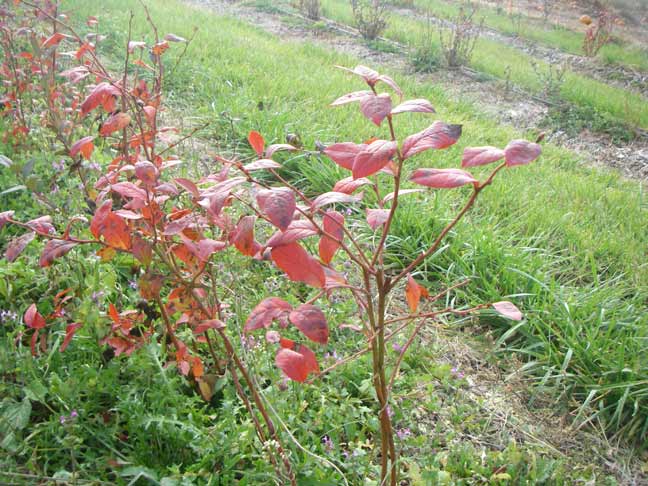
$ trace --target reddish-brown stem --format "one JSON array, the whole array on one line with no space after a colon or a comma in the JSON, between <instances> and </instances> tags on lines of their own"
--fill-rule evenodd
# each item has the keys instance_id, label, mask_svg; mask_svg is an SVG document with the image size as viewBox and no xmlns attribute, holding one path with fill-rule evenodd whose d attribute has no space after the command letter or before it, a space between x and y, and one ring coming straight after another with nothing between
<instances>
[{"instance_id":1,"label":"reddish-brown stem","mask_svg":"<svg viewBox=\"0 0 648 486\"><path fill-rule=\"evenodd\" d=\"M392 288L398 281L402 279L435 251L436 251L445 237L462 218L468 211L472 207L481 191L487 186L491 184L495 176L507 163L502 163L495 169L484 183L474 186L473 192L471 196L460 212L456 216L441 232L437 238L429 248L421 254L396 276L391 280L390 288Z\"/></svg>"},{"instance_id":2,"label":"reddish-brown stem","mask_svg":"<svg viewBox=\"0 0 648 486\"><path fill-rule=\"evenodd\" d=\"M372 266L379 262L383 253L386 241L398 204L398 200L402 170L404 160L400 151L400 148L397 147L398 168L397 172L394 176L394 197L392 201L388 218L383 227L381 238L375 250L371 263ZM388 115L387 117L392 141L396 142L395 132L394 130L392 116Z\"/></svg>"}]
</instances>

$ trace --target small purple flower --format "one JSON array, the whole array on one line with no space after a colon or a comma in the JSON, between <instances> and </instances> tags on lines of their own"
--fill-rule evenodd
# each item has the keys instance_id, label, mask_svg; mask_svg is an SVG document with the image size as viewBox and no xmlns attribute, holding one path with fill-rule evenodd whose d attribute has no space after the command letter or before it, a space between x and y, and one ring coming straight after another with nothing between
<instances>
[{"instance_id":1,"label":"small purple flower","mask_svg":"<svg viewBox=\"0 0 648 486\"><path fill-rule=\"evenodd\" d=\"M341 361L342 359L337 353L334 349L333 352L327 352L324 356L325 359L332 359L336 361L337 362Z\"/></svg>"},{"instance_id":2,"label":"small purple flower","mask_svg":"<svg viewBox=\"0 0 648 486\"><path fill-rule=\"evenodd\" d=\"M138 285L137 281L131 280L133 281L129 281L129 287L132 289L136 290L138 289Z\"/></svg>"},{"instance_id":3,"label":"small purple flower","mask_svg":"<svg viewBox=\"0 0 648 486\"><path fill-rule=\"evenodd\" d=\"M351 208L347 208L345 212L347 216L350 216L352 214L352 210Z\"/></svg>"},{"instance_id":4,"label":"small purple flower","mask_svg":"<svg viewBox=\"0 0 648 486\"><path fill-rule=\"evenodd\" d=\"M57 171L61 171L65 170L66 166L65 162L62 158L61 160L52 162L52 167Z\"/></svg>"},{"instance_id":5,"label":"small purple flower","mask_svg":"<svg viewBox=\"0 0 648 486\"><path fill-rule=\"evenodd\" d=\"M66 416L62 415L61 415L59 419L60 424L65 424L66 420Z\"/></svg>"},{"instance_id":6,"label":"small purple flower","mask_svg":"<svg viewBox=\"0 0 648 486\"><path fill-rule=\"evenodd\" d=\"M393 350L399 353L402 353L404 350L404 346L396 342L395 341L392 345Z\"/></svg>"},{"instance_id":7,"label":"small purple flower","mask_svg":"<svg viewBox=\"0 0 648 486\"><path fill-rule=\"evenodd\" d=\"M330 437L327 435L326 435L322 437L322 442L328 452L331 452L334 448L334 444Z\"/></svg>"},{"instance_id":8,"label":"small purple flower","mask_svg":"<svg viewBox=\"0 0 648 486\"><path fill-rule=\"evenodd\" d=\"M406 439L407 437L411 436L411 430L408 428L400 428L402 429L397 429L396 433L399 439L402 440Z\"/></svg>"},{"instance_id":9,"label":"small purple flower","mask_svg":"<svg viewBox=\"0 0 648 486\"><path fill-rule=\"evenodd\" d=\"M57 194L59 192L59 188L58 185L54 184L53 184L50 189L50 192L53 194Z\"/></svg>"},{"instance_id":10,"label":"small purple flower","mask_svg":"<svg viewBox=\"0 0 648 486\"><path fill-rule=\"evenodd\" d=\"M70 417L74 419L78 417L78 414L76 410L77 409L73 409L70 414Z\"/></svg>"},{"instance_id":11,"label":"small purple flower","mask_svg":"<svg viewBox=\"0 0 648 486\"><path fill-rule=\"evenodd\" d=\"M101 168L100 164L96 162L92 162L87 164L87 168L90 170L100 171L101 169Z\"/></svg>"},{"instance_id":12,"label":"small purple flower","mask_svg":"<svg viewBox=\"0 0 648 486\"><path fill-rule=\"evenodd\" d=\"M456 367L453 367L451 370L452 375L459 379L463 379L465 375L463 374L465 373L458 371L460 370Z\"/></svg>"},{"instance_id":13,"label":"small purple flower","mask_svg":"<svg viewBox=\"0 0 648 486\"><path fill-rule=\"evenodd\" d=\"M390 405L387 405L386 409L387 413L390 418L393 417L394 413Z\"/></svg>"},{"instance_id":14,"label":"small purple flower","mask_svg":"<svg viewBox=\"0 0 648 486\"><path fill-rule=\"evenodd\" d=\"M102 299L105 294L105 292L103 291L96 291L92 293L91 298L94 302L98 304L100 299Z\"/></svg>"}]
</instances>

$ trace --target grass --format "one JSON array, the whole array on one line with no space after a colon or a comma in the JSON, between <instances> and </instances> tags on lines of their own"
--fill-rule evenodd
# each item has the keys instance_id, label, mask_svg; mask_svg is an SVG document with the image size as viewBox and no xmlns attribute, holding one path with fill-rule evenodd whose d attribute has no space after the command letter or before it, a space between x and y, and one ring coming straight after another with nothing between
<instances>
[{"instance_id":1,"label":"grass","mask_svg":"<svg viewBox=\"0 0 648 486\"><path fill-rule=\"evenodd\" d=\"M551 23L545 24L541 19L534 19L524 15L509 15L487 6L481 6L475 17L484 19L484 25L508 35L516 36L573 54L583 55L582 47L584 34L584 29L580 32ZM619 41L604 46L599 53L600 58L606 63L619 65L648 72L648 52L643 48ZM429 11L435 16L447 19L456 18L460 7L455 3L451 3L444 0L418 0L413 3L417 8L423 11ZM575 16L572 23L576 27L582 27Z\"/></svg>"},{"instance_id":2,"label":"grass","mask_svg":"<svg viewBox=\"0 0 648 486\"><path fill-rule=\"evenodd\" d=\"M567 69L560 92L561 99L577 105L587 106L620 122L646 129L648 125L648 104L642 96L606 84L576 73ZM540 93L543 87L531 64L535 62L540 70L548 70L548 65L517 49L507 46L502 43L482 37L478 40L470 63L470 67L499 79L509 78L511 82L533 93ZM434 34L425 36L428 29L427 21L404 15L392 14L384 36L414 49L423 41L439 45L438 37ZM322 4L323 15L335 20L352 25L353 17L350 4L342 0L324 0Z\"/></svg>"},{"instance_id":3,"label":"grass","mask_svg":"<svg viewBox=\"0 0 648 486\"><path fill-rule=\"evenodd\" d=\"M617 175L583 168L572 153L547 144L542 159L530 167L508 171L481 199L475 211L457 229L444 250L420 272L432 286L470 276L474 282L457 298L470 303L507 296L519 303L529 318L516 326L487 314L479 319L480 329L494 329L504 353L516 352L526 360L522 371L535 378L540 388L566 400L568 409L581 407L581 419L600 420L607 430L631 440L642 438L648 419L646 352L648 285L646 214L648 204L640 184L621 180ZM34 427L16 421L13 434L23 440L20 450L9 455L3 470L39 469L53 473L69 469L71 450L92 454L84 475L121 483L154 474L157 482L187 474L200 482L206 471L215 471L223 483L257 484L269 482L269 466L251 439L253 431L228 383L215 405L204 405L170 372L159 365L164 360L155 344L132 360L103 360L96 339L98 311L87 294L85 304L91 324L66 355L51 354L41 362L30 359L25 349L18 359L6 352L16 335L2 329L3 412L13 417L26 396L37 410L29 415ZM326 104L345 92L362 89L361 83L331 66L356 64L358 60L308 44L287 43L235 19L222 19L171 0L150 2L159 30L188 37L193 26L201 27L176 76L168 80L169 99L178 117L214 121L213 139L202 141L233 149L244 144L248 129L258 129L271 141L283 141L287 133L298 134L308 149L318 140L363 140L386 132L372 127L352 108L330 109ZM364 366L349 366L317 387L292 386L289 395L278 391L279 376L272 366L268 350L261 347L247 357L261 375L272 377L263 389L283 418L317 454L330 454L311 437L329 435L336 445L332 458L343 463L343 451L370 454L360 439L376 430L367 409L369 382ZM430 429L397 411L398 426L414 428L417 436L405 444L418 458L410 471L420 470L421 481L460 481L501 469L519 482L544 480L569 483L582 479L580 470L543 452L520 450L504 442L480 459L480 452L441 429ZM501 144L521 135L509 127L496 126L475 107L447 97L443 87L421 84L384 66L379 68L396 78L410 98L428 97L439 111L438 118L465 125L459 145L447 151L416 156L408 166L457 166L463 146ZM80 255L67 268L56 265L44 279L20 263L16 266L0 265L3 285L11 284L2 297L12 310L22 312L28 301L48 292L51 278L90 290L105 285L111 299L128 294L128 268L96 270ZM429 414L448 413L450 423L470 423L477 431L486 427L491 418L459 401L461 384L448 378L448 369L438 364L434 346L417 346L401 387L404 392L416 383L435 383L426 394L408 399ZM395 237L390 243L391 262L416 255L465 197L462 191L409 196L395 223ZM100 5L89 0L68 1L74 16L97 15L115 51L125 40L129 0L107 0ZM299 156L285 162L293 177L308 191L328 190L343 172L319 157ZM233 304L241 318L268 290L276 274L252 262L236 270L245 287ZM330 484L332 472L317 460L295 450L304 484ZM423 129L431 120L422 116L402 115L396 128L399 136ZM358 481L373 474L364 461L356 458L345 472ZM61 428L58 418L81 404L83 419ZM351 348L354 338L337 329L333 340L341 354ZM134 39L151 38L141 15L133 24ZM1 208L21 210L26 201L0 195ZM349 311L342 305L326 310L340 323ZM127 462L118 478L106 465L109 460ZM30 464L27 458L48 453L47 464ZM435 441L421 440L432 432ZM224 265L241 264L235 258ZM177 457L173 451L191 451Z\"/></svg>"}]
</instances>

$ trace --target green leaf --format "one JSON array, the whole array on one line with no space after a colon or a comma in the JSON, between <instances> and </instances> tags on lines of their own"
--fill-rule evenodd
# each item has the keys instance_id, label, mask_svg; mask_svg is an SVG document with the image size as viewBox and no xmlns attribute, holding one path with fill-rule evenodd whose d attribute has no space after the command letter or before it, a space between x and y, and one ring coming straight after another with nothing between
<instances>
[{"instance_id":1,"label":"green leaf","mask_svg":"<svg viewBox=\"0 0 648 486\"><path fill-rule=\"evenodd\" d=\"M13 163L13 161L7 157L3 155L0 154L0 165L2 165L6 167L10 167Z\"/></svg>"},{"instance_id":2,"label":"green leaf","mask_svg":"<svg viewBox=\"0 0 648 486\"><path fill-rule=\"evenodd\" d=\"M25 396L32 401L44 403L47 393L47 388L38 380L34 380L27 385L24 389Z\"/></svg>"},{"instance_id":3,"label":"green leaf","mask_svg":"<svg viewBox=\"0 0 648 486\"><path fill-rule=\"evenodd\" d=\"M24 185L17 185L15 186L14 186L1 192L0 191L0 195L3 195L27 189L28 188Z\"/></svg>"},{"instance_id":4,"label":"green leaf","mask_svg":"<svg viewBox=\"0 0 648 486\"><path fill-rule=\"evenodd\" d=\"M32 173L35 163L35 159L33 158L26 162L22 168L22 173L23 177L27 177Z\"/></svg>"},{"instance_id":5,"label":"green leaf","mask_svg":"<svg viewBox=\"0 0 648 486\"><path fill-rule=\"evenodd\" d=\"M9 402L9 404L5 406L0 417L0 431L7 433L24 429L28 424L32 408L29 399L25 398L21 403Z\"/></svg>"}]
</instances>

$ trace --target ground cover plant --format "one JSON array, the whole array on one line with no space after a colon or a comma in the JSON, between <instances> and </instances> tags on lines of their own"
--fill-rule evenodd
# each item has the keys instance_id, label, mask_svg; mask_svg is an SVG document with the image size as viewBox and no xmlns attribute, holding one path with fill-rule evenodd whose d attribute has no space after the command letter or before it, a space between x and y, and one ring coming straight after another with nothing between
<instances>
[{"instance_id":1,"label":"ground cover plant","mask_svg":"<svg viewBox=\"0 0 648 486\"><path fill-rule=\"evenodd\" d=\"M247 76L244 78L249 86L244 86L240 83L241 77L235 77L235 71L230 67L224 66L204 68L200 68L201 62L194 64L192 58L200 59L202 55L207 55L216 46L223 50L223 45L227 46L226 49L234 49L234 47L228 45L227 35L231 35L235 32L245 32L246 36L251 36L250 41L260 51L255 58L254 63L253 71L260 72L271 68L275 58L270 59L270 52L278 51L274 55L283 53L285 59L291 60L287 65L290 75L293 76L307 63L306 59L314 55L317 57L311 61L313 66L322 62L323 59L328 59L327 66L320 68L322 72L326 72L335 81L327 84L327 90L320 90L325 92L315 95L316 90L313 89L314 84L306 79L301 80L305 85L302 87L303 93L298 94L304 98L292 95L292 98L289 90L281 86L271 86L263 92L269 95L263 99L264 104L272 110L273 114L279 112L281 119L287 120L294 116L296 103L301 99L310 99L312 106L321 105L331 100L338 93L349 83L349 79L345 78L342 74L335 74L330 66L335 62L340 63L349 64L349 60L334 60L324 54L309 48L296 48L293 46L282 48L273 41L264 36L249 30L240 25L235 24L228 27L223 23L223 28L228 29L222 33L223 37L217 40L207 41L203 38L199 39L206 44L198 44L192 43L189 48L188 55L191 68L187 71L194 74L190 76L196 76L217 79L228 79L233 81L233 88L239 93L239 97L245 101L238 104L234 109L233 113L235 117L247 112L244 107L256 107L259 101L258 95L253 94L263 89L260 80L252 81L255 76ZM130 398L125 396L124 405L118 405L112 413L125 417L129 406L137 409L143 405L137 405L137 395L135 391L138 386L149 386L152 394L156 386L164 386L163 390L171 390L170 386L182 385L177 379L174 368L162 371L157 369L156 361L162 364L166 361L166 353L161 351L153 342L149 345L143 346L140 352L133 353L133 364L131 365L131 360L123 361L123 372L129 374L121 379L124 387L131 390L134 395ZM332 187L336 179L342 174L341 169L328 169L328 174L333 177L326 178L325 173L323 168L332 165L324 156L299 152L282 152L273 153L273 157L280 161L284 161L288 158L284 168L286 177L290 176L295 183L299 182L300 186L307 197L314 199L318 193L315 186L319 186L321 192L328 190ZM196 430L196 427L200 428L205 426L207 419L203 423L195 422L189 422L185 419L179 418L169 418L163 408L154 405L156 398L161 399L160 393L156 394L149 401L145 401L144 404L150 406L157 412L157 416L147 415L146 426L139 424L133 419L129 422L128 426L133 433L130 434L132 438L133 445L129 446L134 449L138 447L135 432L139 426L142 431L146 430L150 432L153 431L156 438L160 443L158 450L163 454L162 443L170 438L164 435L165 428L172 427L177 427L181 431L181 435L178 440L189 440L193 437L200 444L204 445L213 444L208 437ZM424 193L411 193L403 199L401 208L403 209L402 217L395 220L393 224L396 232L394 239L395 244L392 251L386 255L387 261L394 259L407 257L408 253L402 251L410 246L410 255L415 255L422 248L413 241L411 237L420 238L424 233L413 232L412 229L418 222L420 225L420 215L417 219L417 213L416 209L421 201L426 201L433 202L436 198L429 200ZM254 151L249 149L247 140L249 133L249 129L252 127L267 134L268 130L274 135L266 135L267 137L278 138L283 138L284 132L284 128L281 121L275 125L268 122L270 116L265 109L255 109L246 122L229 121L224 117L220 125L227 129L228 124L232 123L230 131L223 135L228 137L235 143L241 144L237 152L239 158L244 157L253 157L248 161L253 164L259 156L254 154ZM291 125L291 131L297 131L301 133L302 142L305 147L315 147L313 136L305 126L316 127L314 131L318 132L318 134L326 133L326 126L332 123L332 120L341 118L348 119L348 111L341 115L337 114L333 114L332 110L326 113L317 113L312 119L308 119L308 110L299 109L295 112L299 114L300 122L298 125ZM276 377L277 374L272 365L273 360L274 346L265 344L260 347L256 346L252 347L246 352L242 347L242 354L251 360L246 363L254 368L259 367L258 376L263 376ZM285 403L280 399L275 397L274 392L272 394L273 406L280 408L279 412L284 414L284 416L289 416L295 405L291 406L291 402L299 402L304 401L312 404L318 401L317 397L319 393L296 387L289 385L292 393L292 398ZM269 289L267 293L259 293L256 298L246 298L238 300L233 300L227 297L223 298L231 305L230 309L235 312L241 327L248 317L250 311L256 302L261 302L267 295L276 295L275 291ZM486 208L496 208L501 207L500 204L511 204L520 195L511 193L507 195L505 190L503 194L501 189L497 189L493 187L493 191L498 191L490 198L486 190L482 202L484 209L477 212L475 217L482 218L489 218L485 214L491 210ZM361 448L355 449L347 449L341 445L345 443L344 434L340 435L336 432L327 431L328 433L322 435L321 451L331 454L338 449L338 453L359 451L360 457L363 452L370 450ZM80 351L79 347L86 343L89 345L92 335L84 334L90 330L87 328L81 328L66 351L58 357L58 353L53 353L49 359L54 366L64 360L73 359L69 353L76 353L75 348ZM226 418L226 414L219 414L221 424L211 426L221 434L225 434L227 427L231 427L233 430L255 434L253 425L249 421L250 426L249 430L245 428L246 419L242 418L246 413L238 415L241 419L241 424ZM68 433L68 442L79 436L83 437L83 431L79 430L79 427L87 426L87 423L81 423L78 417L72 417L73 408L67 410L65 414L59 414L64 417L65 429ZM463 474L469 477L474 473L470 468L477 467L474 463L463 472L459 472L467 457L472 457L472 453L466 451L463 456L457 452L452 455L448 464L453 475L459 475ZM217 381L214 388L216 398L219 393L224 393L223 403L225 407L234 407L225 409L229 410L235 410L237 406L235 387L230 384L218 390L222 383ZM466 300L481 302L488 301L498 296L519 291L520 282L525 282L525 290L530 290L528 286L530 281L525 278L521 278L521 280L510 282L511 292L504 289L492 289L492 295L483 297L467 299ZM115 260L121 263L124 272L127 277L120 276L121 270L119 265L116 271L108 271L108 274L113 273L117 274L116 280L121 281L125 288L125 295L129 292L138 293L128 289L129 285L130 269L131 264L129 259L121 260L119 255ZM364 379L365 375L361 372L362 366L340 365L337 371L345 373L345 378L360 383L360 378ZM459 119L467 125L475 128L480 132L483 130L482 125L487 127L487 122L478 120L476 122L469 119L472 115L455 112L451 113L445 112L444 118L451 114L455 119ZM255 273L260 274L255 278L275 278L277 273L270 270L261 270L269 265L251 260L246 265L250 265L251 274ZM444 266L443 261L436 262L436 258L432 265L427 265L422 273L416 277L419 282L422 277L424 282L432 283L435 279L436 267L440 268ZM315 296L318 292L311 293L303 289L296 292L293 298L288 298L291 304L296 310L304 302ZM451 251L456 251L465 259L473 264L480 260L475 256L471 257L465 246L452 238L450 241L451 247ZM149 477L154 477L154 473L144 468L137 470L132 468L124 467L122 471L124 478L135 478L138 474L141 479ZM83 252L83 248L75 248L72 252L56 263L52 267L48 272L55 272L49 275L56 275L59 271L60 266L63 261L70 261L72 265L77 265L77 259L74 255L78 252ZM515 454L514 451L507 450L506 456L499 459L495 459L495 464L481 471L487 477L493 474L492 471L500 467L501 460L514 462L512 460ZM438 196L437 211L445 212L446 203L453 207L460 201L451 196ZM551 172L555 167L544 169L541 167L537 168L533 168L531 173L538 174L538 171L545 176L558 188L560 177L554 176L556 178L552 180ZM403 130L412 131L416 131L416 125L422 122L417 120L410 121L404 118L410 115L398 115L399 123L403 123ZM356 408L360 410L374 399L370 394L359 403L355 401L353 397L349 398L348 404L352 409ZM255 464L259 471L263 471L263 467L259 464L268 456L252 448L242 452L248 453L248 457L260 457L259 462ZM623 198L622 192L616 190L611 187L610 179L602 178L599 183L604 187L608 187L611 197L619 198ZM168 84L179 93L181 85L186 85L187 74L181 74L179 81L169 78ZM188 97L189 104L195 103L198 110L204 105L202 102L206 93L202 91L195 92L195 98ZM241 263L236 256L232 255L231 251L223 251L217 255L218 259L223 258L222 263L236 262ZM334 376L328 381L322 377L321 381L322 385L330 394L334 389L339 388L336 384L337 377ZM471 235L470 232L464 231L463 236L470 245L479 241L484 235L489 233L488 229L485 233L480 232L478 235ZM232 471L237 471L240 475L242 467L246 476L253 467L249 463L235 464L226 467L232 467ZM183 23L173 25L165 25L165 31L172 32L174 31L186 37L190 37L191 32L186 30L183 32L178 30ZM140 379L136 377L140 373L137 366L140 366L142 370L150 370L151 377L151 382L147 385ZM360 130L362 125L361 120L351 119L346 138L356 130ZM219 100L217 106L225 106L225 100L230 98L225 94L218 94L212 93L208 99L215 100ZM312 423L304 418L304 427L312 426L319 430L317 415L313 417L310 412L306 411L306 415L315 419ZM14 265L20 266L11 270L7 267L7 272L17 272L24 271L29 265L21 264L21 260L26 257L22 256ZM436 104L437 109L445 111L444 104L439 98L439 93L435 92L430 93L436 100ZM50 335L50 339L58 339L62 340L64 336L62 327L57 329ZM29 307L29 301L35 301L33 292L30 299L20 300L25 303L20 305L18 309L21 313ZM184 205L191 205L189 193L183 193L178 202ZM569 377L564 377L557 373L555 377L551 377L544 383L551 384L553 379L559 379L566 383L570 382ZM331 468L325 467L321 477L330 479L331 475L336 474ZM348 476L351 477L361 477L366 474L376 474L376 470L357 470L357 476ZM525 176L517 175L517 170L510 173L511 181L521 181L525 179ZM200 405L194 402L189 409L191 414L199 415L200 409ZM615 293L623 293L622 287L613 287L605 295L609 298ZM583 315L596 309L595 299L588 301L588 309L583 311ZM396 415L394 420L397 420L402 423L403 417L400 404L394 411ZM602 298L604 295L597 285L592 291L595 298ZM180 410L176 407L178 402L172 402L169 397L165 397L163 401L170 404L173 410ZM371 410L368 412L360 412L367 422L370 424L372 415ZM502 138L493 141L489 140L488 143L493 144L506 144L506 140L502 134ZM289 287L279 284L284 291L291 295L296 290L292 287ZM416 365L405 356L402 363L407 364L407 370ZM164 17L180 17L181 10L173 11L174 15L168 15L172 11L166 10L167 15ZM32 246L26 249L27 256L37 254L32 242ZM598 176L592 175L588 181L588 185L597 184ZM329 140L338 137L332 132L328 132L324 139ZM517 328L514 333L509 333L508 338L515 335L516 332L527 331L523 325L521 328ZM351 354L353 350L352 346L347 348L340 344L338 348L338 352L340 352L340 347ZM575 348L571 355L579 355L587 350ZM312 464L306 465L305 470L317 471L317 467ZM337 408L339 404L332 401L328 402L328 408ZM408 82L404 89L416 90L421 89L413 86ZM107 366L115 372L114 359L111 359ZM347 207L353 211L355 207L364 207L359 205L362 203L355 203ZM331 329L330 332L334 335L349 331L340 331L336 329ZM520 261L521 266L519 268L529 269L529 262L523 263ZM559 285L554 288L556 295L564 290ZM263 481L270 480L268 477L258 476L256 481ZM271 233L261 230L261 234L265 237L272 237ZM58 424L60 417L56 412L52 420ZM515 253L515 243L511 240L510 252ZM365 132L368 138L377 133L370 130ZM364 222L364 213L358 213L358 220ZM113 157L101 160L103 164L107 165ZM494 324L506 328L501 321L494 320ZM560 343L551 343L550 341L549 345L556 346L557 349L561 349ZM407 198L415 198L416 204L408 203ZM33 209L33 211L37 211L34 216L42 215L42 210ZM479 142L479 137L470 140L469 144ZM79 355L77 363L82 363L85 357ZM199 395L194 391L188 393L193 395L200 401ZM557 474L555 469L548 466L548 470L553 474ZM542 256L531 265L541 264ZM414 345L411 347L416 350L417 354L424 351L419 349ZM172 450L173 444L169 443L167 447L168 453ZM228 331L232 331L233 327L229 324L233 321L228 320ZM549 150L549 163L553 164L551 156L552 150ZM578 298L585 299L585 293L579 293ZM364 363L370 370L371 366L371 362L365 361ZM573 338L575 342L579 340L578 334L574 334ZM367 463L371 462L372 453L368 453L368 458ZM447 157L447 161L443 160L444 165L451 161L451 157ZM84 376L91 376L89 371L83 371ZM14 191L13 195L21 195L22 191ZM497 254L496 248L492 248L492 256ZM87 9L96 13L96 9L91 6ZM622 250L631 252L633 248L627 247ZM329 358L320 358L325 362L330 363ZM300 440L305 444L305 436L300 436ZM239 454L233 453L235 457L245 456L245 454ZM85 274L89 269L83 268L81 274ZM90 416L98 411L88 410ZM112 297L116 298L114 288L111 292ZM619 305L623 305L624 297L619 300ZM406 436L407 434L399 428L401 435ZM185 26L194 24L185 20ZM506 261L509 265L513 262L507 257ZM129 375L131 375L132 384L128 384ZM565 363L557 354L557 359L560 359L560 364ZM109 268L111 264L105 264L102 268ZM582 238L579 244L587 245ZM123 45L123 42L116 45L115 50L117 51L119 45ZM628 339L627 345L632 345L632 340ZM35 391L31 397L40 396ZM194 453L198 455L198 447L195 447ZM242 266L242 273L246 273L245 266ZM466 130L466 136L469 136L471 130ZM310 173L309 170L311 164L315 164ZM471 274L471 270L466 268L468 276ZM241 349L238 342L235 343L237 349ZM434 468L440 468L440 464L435 466L427 466ZM537 337L531 334L528 338L533 339ZM375 431L379 430L379 426L376 422ZM303 164L300 162L308 160L309 164ZM115 25L119 25L120 20L115 20ZM416 96L425 96L422 92L420 95L417 91ZM353 219L347 216L350 225ZM447 281L454 281L453 277L449 277ZM298 145L291 136L290 138L294 144ZM223 71L208 71L213 69L219 69ZM218 161L211 162L218 167ZM483 244L478 247L483 251L484 247ZM320 348L317 346L313 349L317 352ZM158 480L163 476L155 474ZM504 195L504 203L499 197ZM255 295L259 290L251 290ZM560 316L558 313L552 312L552 315ZM8 230L10 226L5 226L4 231ZM455 278L460 279L459 273L457 273ZM550 279L550 285L553 285L554 280ZM374 232L368 231L366 235L370 235ZM265 366L264 362L270 363L270 366ZM274 474L270 467L268 473ZM198 90L204 90L205 88L196 87ZM558 170L563 171L567 169L563 167ZM87 360L89 351L85 351ZM140 27L140 32L147 29ZM522 193L525 200L524 194L526 190L524 188ZM13 205L13 200L6 200ZM89 301L92 296L85 296ZM329 422L337 419L328 418ZM280 99L285 99L287 103L280 101ZM569 270L577 273L575 268ZM610 255L614 254L615 250L611 249L612 250ZM66 288L70 285L63 285L62 288ZM371 390L371 379L368 383ZM454 152L455 157L461 155ZM253 280L254 276L250 275L250 280ZM535 304L530 304L531 308L535 307ZM207 352L207 360L211 361ZM37 372L37 368L33 368L33 372ZM172 50L166 54L172 55ZM38 277L32 277L38 282ZM323 309L328 313L333 311ZM321 395L327 395L323 390ZM118 61L115 65L122 65ZM225 158L231 160L230 155ZM196 176L187 174L191 178ZM537 342L534 349L538 349ZM41 272L37 272L30 275L35 275ZM205 458L206 462L212 459ZM528 257L519 256L522 258L527 259ZM466 296L463 292L459 295ZM639 297L636 302L641 302ZM639 306L636 311L641 311ZM339 137L345 137L342 133ZM462 231L459 227L456 231ZM86 416L86 412L80 415ZM515 474L523 474L521 471ZM98 151L93 153L97 156ZM41 311L45 314L50 312ZM353 369L345 372L348 368ZM628 329L634 328L630 325ZM323 353L323 351L319 351L318 354ZM115 426L120 423L116 421ZM61 325L62 321L56 324ZM405 378L409 373L404 374ZM243 159L247 165L247 160ZM65 222L61 227L65 227ZM619 263L623 260L619 258ZM250 284L250 289L254 288ZM610 298L610 303L614 300ZM557 307L563 305L559 303ZM338 315L338 320L342 317ZM570 319L575 319L571 315ZM247 342L247 337L243 336ZM175 420L175 425L171 422ZM102 440L106 439L102 435ZM472 459L468 459L469 464ZM150 462L150 464L155 464L155 462ZM29 342L24 343L28 346ZM569 368L571 363L566 366ZM600 413L603 417L604 412ZM513 469L509 470L512 474ZM276 78L273 84L277 82ZM13 157L15 160L19 157ZM255 170L254 173L260 173ZM557 248L561 246L558 243ZM627 266L631 264L626 262ZM557 273L560 270L555 269ZM29 334L27 338L32 337ZM294 337L289 334L288 337ZM121 22L125 19L122 17ZM137 302L136 298L133 303ZM121 444L127 443L122 441ZM198 471L200 466L195 470ZM265 61L261 60L265 57ZM439 155L443 155L440 151ZM579 173L578 169L575 173ZM533 220L529 223L533 224ZM405 344L401 341L401 345ZM298 430L297 426L294 430ZM319 449L315 446L315 450ZM195 18L198 18L197 13ZM442 204L442 201L447 202ZM624 423L624 418L621 423ZM29 351L27 348L27 355ZM235 414L231 416L238 416ZM387 192L386 188L383 189Z\"/></svg>"}]
</instances>

